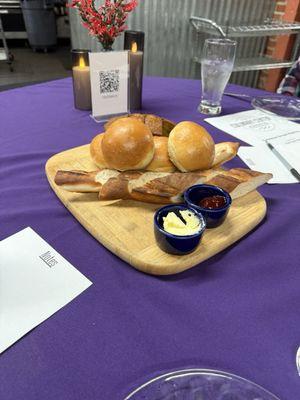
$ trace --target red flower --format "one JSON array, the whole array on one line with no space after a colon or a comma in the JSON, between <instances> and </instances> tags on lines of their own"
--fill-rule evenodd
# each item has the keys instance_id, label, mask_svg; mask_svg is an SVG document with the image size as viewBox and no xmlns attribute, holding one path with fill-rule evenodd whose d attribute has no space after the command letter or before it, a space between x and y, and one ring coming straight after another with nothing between
<instances>
[{"instance_id":1,"label":"red flower","mask_svg":"<svg viewBox=\"0 0 300 400\"><path fill-rule=\"evenodd\" d=\"M97 37L98 39L106 49L111 47L116 37L118 37L126 28L125 23L129 13L135 9L138 5L137 0L105 0L105 3L96 9L95 4L95 0L73 0L68 6L72 8L77 8L82 19L82 23L85 28L87 28L90 34Z\"/></svg>"}]
</instances>

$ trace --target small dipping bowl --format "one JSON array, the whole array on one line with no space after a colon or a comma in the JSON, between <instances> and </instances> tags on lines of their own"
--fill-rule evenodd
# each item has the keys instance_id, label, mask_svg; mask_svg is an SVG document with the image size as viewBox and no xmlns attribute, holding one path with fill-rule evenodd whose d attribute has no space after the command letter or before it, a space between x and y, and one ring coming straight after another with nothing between
<instances>
[{"instance_id":1,"label":"small dipping bowl","mask_svg":"<svg viewBox=\"0 0 300 400\"><path fill-rule=\"evenodd\" d=\"M205 220L201 214L196 210L191 208L184 205L167 205L157 210L154 216L154 232L157 243L161 250L171 254L180 255L184 255L193 252L199 244L206 226ZM200 221L201 226L198 232L192 235L184 235L186 236L176 235L172 234L164 230L163 225L163 217L167 217L168 213L173 212L178 216L180 210L187 210L194 214Z\"/></svg>"},{"instance_id":2,"label":"small dipping bowl","mask_svg":"<svg viewBox=\"0 0 300 400\"><path fill-rule=\"evenodd\" d=\"M200 185L195 185L186 190L184 194L184 199L187 205L202 214L206 221L207 228L213 228L217 227L223 223L227 215L232 202L231 196L224 190L216 186L211 185L199 184ZM203 199L207 197L211 197L214 196L220 196L224 197L225 201L225 205L220 208L212 209L206 208L199 206L199 202Z\"/></svg>"}]
</instances>

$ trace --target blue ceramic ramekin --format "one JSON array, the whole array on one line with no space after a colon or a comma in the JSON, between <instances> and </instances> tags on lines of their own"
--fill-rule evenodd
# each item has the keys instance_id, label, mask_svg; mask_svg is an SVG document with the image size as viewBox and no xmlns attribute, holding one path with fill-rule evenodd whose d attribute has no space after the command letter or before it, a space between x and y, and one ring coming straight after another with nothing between
<instances>
[{"instance_id":1,"label":"blue ceramic ramekin","mask_svg":"<svg viewBox=\"0 0 300 400\"><path fill-rule=\"evenodd\" d=\"M180 255L184 255L190 253L196 249L199 244L204 231L206 227L205 221L203 217L200 213L193 209L184 205L167 205L157 210L154 216L154 232L157 243L160 248L164 251L171 254ZM163 228L163 217L166 217L169 212L178 212L178 210L187 210L195 214L200 221L202 228L196 234L183 236L176 235L166 232Z\"/></svg>"},{"instance_id":2,"label":"blue ceramic ramekin","mask_svg":"<svg viewBox=\"0 0 300 400\"><path fill-rule=\"evenodd\" d=\"M231 196L224 190L216 186L203 184L199 184L191 187L185 191L184 195L184 199L188 207L193 208L203 215L206 221L207 228L215 228L223 223L227 215L232 202ZM225 197L225 206L221 208L213 209L204 208L199 206L199 202L206 197L216 196L217 195Z\"/></svg>"}]
</instances>

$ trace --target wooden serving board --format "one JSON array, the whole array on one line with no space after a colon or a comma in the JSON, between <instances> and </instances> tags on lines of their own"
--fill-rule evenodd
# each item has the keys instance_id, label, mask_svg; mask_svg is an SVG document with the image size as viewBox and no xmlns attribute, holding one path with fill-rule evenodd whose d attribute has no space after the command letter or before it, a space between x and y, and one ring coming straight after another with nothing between
<instances>
[{"instance_id":1,"label":"wooden serving board","mask_svg":"<svg viewBox=\"0 0 300 400\"><path fill-rule=\"evenodd\" d=\"M100 202L97 197L97 193L73 193L63 190L54 183L54 178L57 170L81 170L92 171L96 169L89 156L89 144L62 152L50 158L46 164L46 173L51 186L61 201L79 222L105 247L137 269L146 273L157 275L165 275L179 273L192 267L220 252L241 238L254 228L264 217L266 213L266 203L263 197L256 191L233 201L232 205L226 220L220 227L214 229L206 230L199 246L193 253L183 256L177 256L164 253L156 244L153 228L153 217L155 210L160 206L132 201L121 201Z\"/></svg>"}]
</instances>

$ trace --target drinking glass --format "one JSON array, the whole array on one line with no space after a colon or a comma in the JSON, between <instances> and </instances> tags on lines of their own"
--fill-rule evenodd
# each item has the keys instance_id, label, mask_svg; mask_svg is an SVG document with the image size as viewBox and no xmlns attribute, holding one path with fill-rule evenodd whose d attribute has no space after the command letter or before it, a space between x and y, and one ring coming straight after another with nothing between
<instances>
[{"instance_id":1,"label":"drinking glass","mask_svg":"<svg viewBox=\"0 0 300 400\"><path fill-rule=\"evenodd\" d=\"M236 41L225 39L206 39L204 44L201 62L201 68L202 90L201 102L198 109L200 113L212 115L218 115L221 111L221 101L224 90L228 82L233 69L235 57Z\"/></svg>"}]
</instances>

